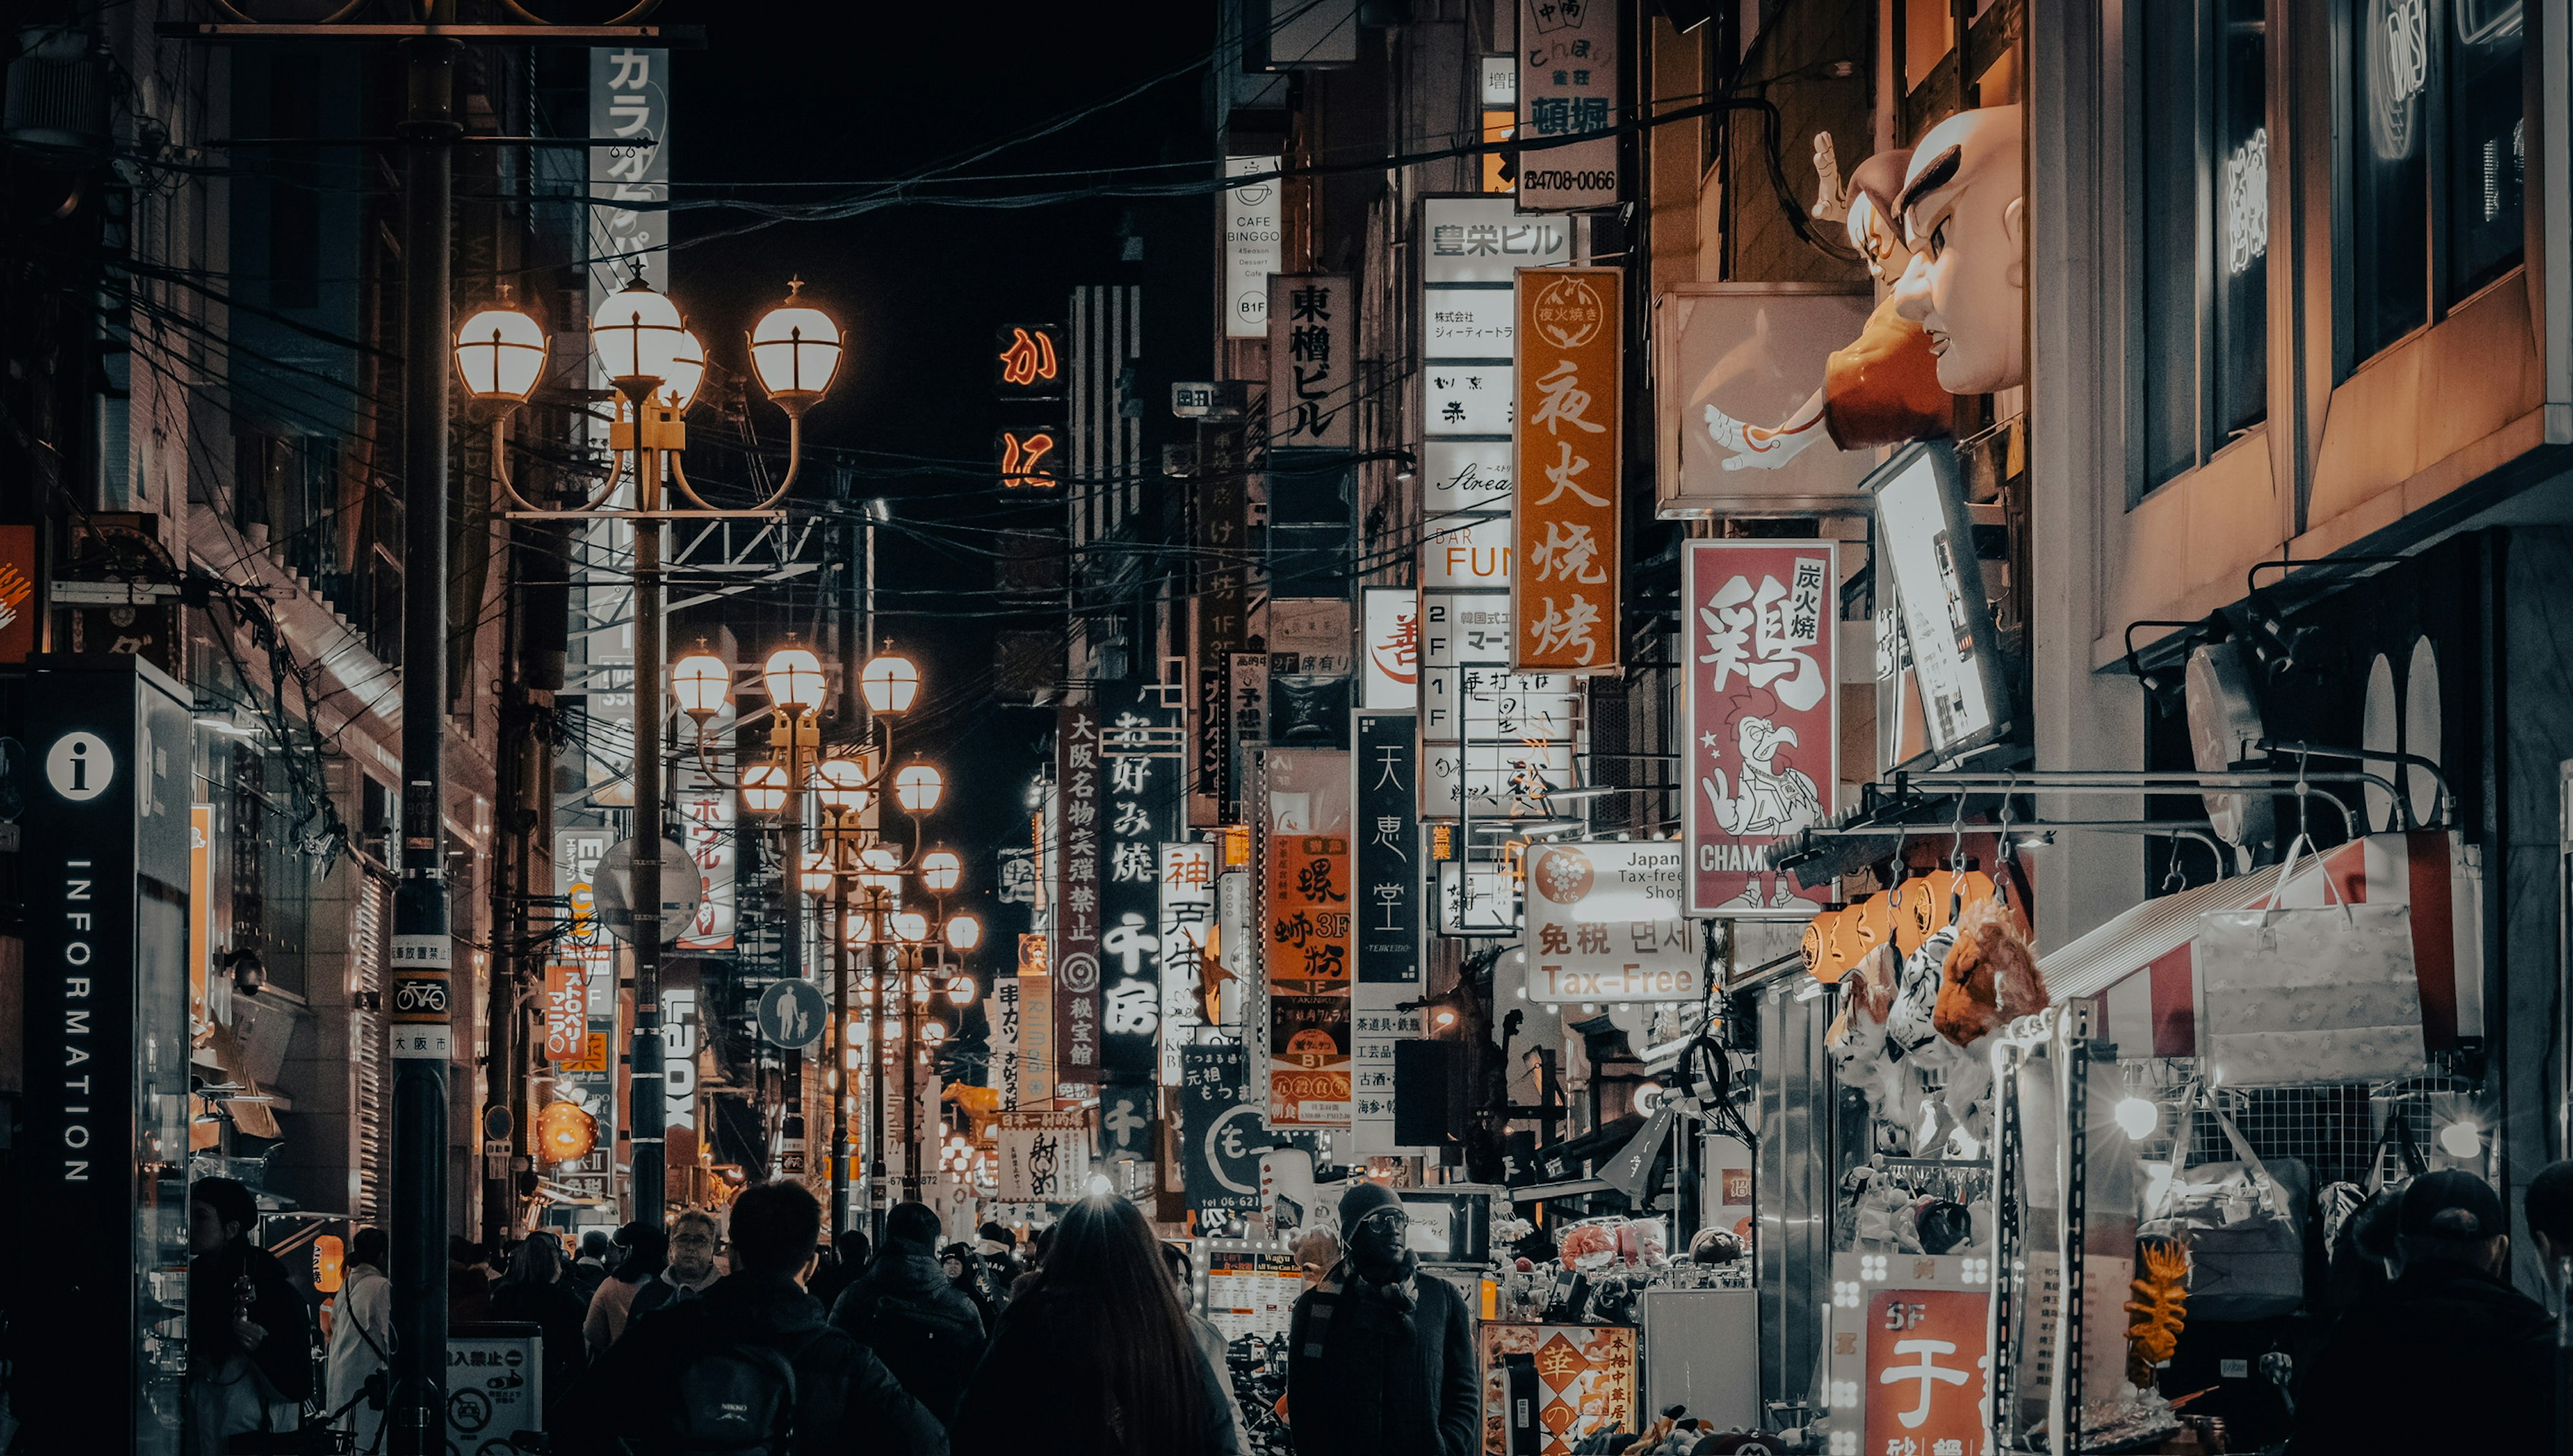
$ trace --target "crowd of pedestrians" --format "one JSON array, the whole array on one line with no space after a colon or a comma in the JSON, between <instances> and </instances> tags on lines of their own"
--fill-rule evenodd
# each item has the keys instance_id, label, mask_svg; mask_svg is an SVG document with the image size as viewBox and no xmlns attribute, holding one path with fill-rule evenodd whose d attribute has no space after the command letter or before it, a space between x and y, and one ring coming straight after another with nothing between
<instances>
[{"instance_id":1,"label":"crowd of pedestrians","mask_svg":"<svg viewBox=\"0 0 2573 1456\"><path fill-rule=\"evenodd\" d=\"M1242 1456L1285 1430L1297 1456L1472 1456L1481 1448L1480 1385L1465 1300L1409 1251L1407 1214L1389 1188L1360 1182L1341 1198L1337 1238L1298 1243L1307 1285L1292 1310L1283 1397L1246 1412L1236 1394L1225 1337L1191 1306L1194 1269L1185 1247L1160 1241L1141 1210L1120 1197L1084 1199L1026 1245L996 1224L949 1242L935 1209L909 1202L890 1210L880 1247L851 1229L824 1243L820 1204L799 1184L754 1185L733 1199L726 1224L689 1209L664 1230L639 1224L584 1235L575 1253L549 1231L530 1232L495 1273L483 1249L461 1242L450 1251L450 1298L473 1317L532 1325L539 1333L549 1448L562 1456L1011 1456L1034 1445L1063 1456ZM2511 1285L2509 1216L2492 1187L2468 1171L2438 1171L2387 1194L2389 1235L2368 1291L2319 1332L2295 1373L2291 1456L2359 1450L2383 1431L2437 1429L2468 1440L2459 1449L2529 1449L2554 1426L2556 1324L2548 1309ZM313 1377L308 1311L278 1260L249 1240L257 1209L241 1183L210 1177L191 1194L189 1452L220 1453L231 1435L290 1430ZM360 1229L327 1314L326 1397L359 1452L381 1450L386 1371L393 1339L385 1233ZM2524 1227L2550 1281L2573 1262L2573 1162L2542 1171L2527 1190Z\"/></svg>"}]
</instances>

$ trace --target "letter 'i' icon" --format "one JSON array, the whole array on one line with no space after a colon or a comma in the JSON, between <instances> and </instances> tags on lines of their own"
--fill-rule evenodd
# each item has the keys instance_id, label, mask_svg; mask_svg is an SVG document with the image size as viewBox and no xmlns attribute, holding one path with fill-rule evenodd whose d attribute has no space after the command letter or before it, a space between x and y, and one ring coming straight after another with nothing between
<instances>
[{"instance_id":1,"label":"letter 'i' icon","mask_svg":"<svg viewBox=\"0 0 2573 1456\"><path fill-rule=\"evenodd\" d=\"M95 798L109 787L115 772L115 763L105 741L96 734L80 731L68 734L56 741L47 754L45 768L49 785L64 799L81 802Z\"/></svg>"}]
</instances>

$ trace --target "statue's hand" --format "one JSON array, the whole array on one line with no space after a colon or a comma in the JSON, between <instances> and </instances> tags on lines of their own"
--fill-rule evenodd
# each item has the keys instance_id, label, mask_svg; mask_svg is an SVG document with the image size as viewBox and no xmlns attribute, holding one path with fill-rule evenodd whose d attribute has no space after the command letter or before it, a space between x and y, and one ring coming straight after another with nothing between
<instances>
[{"instance_id":1,"label":"statue's hand","mask_svg":"<svg viewBox=\"0 0 2573 1456\"><path fill-rule=\"evenodd\" d=\"M1814 218L1823 221L1837 223L1846 221L1848 213L1848 197L1838 164L1834 145L1829 132L1818 132L1815 137L1813 163L1818 179L1817 199L1811 211Z\"/></svg>"}]
</instances>

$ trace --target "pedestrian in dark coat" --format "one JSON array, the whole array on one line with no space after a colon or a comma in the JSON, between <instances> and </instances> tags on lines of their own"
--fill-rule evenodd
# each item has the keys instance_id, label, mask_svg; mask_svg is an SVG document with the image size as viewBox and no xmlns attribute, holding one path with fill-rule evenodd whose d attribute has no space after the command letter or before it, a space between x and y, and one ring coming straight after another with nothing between
<instances>
[{"instance_id":1,"label":"pedestrian in dark coat","mask_svg":"<svg viewBox=\"0 0 2573 1456\"><path fill-rule=\"evenodd\" d=\"M2509 1254L2506 1213L2495 1190L2472 1173L2448 1169L2418 1176L2402 1192L2398 1228L2404 1271L2392 1284L2344 1313L2300 1373L2290 1456L2336 1456L2429 1438L2442 1449L2531 1452L2549 1448L2554 1423L2553 1318L2544 1307L2512 1288L2503 1277Z\"/></svg>"},{"instance_id":2,"label":"pedestrian in dark coat","mask_svg":"<svg viewBox=\"0 0 2573 1456\"><path fill-rule=\"evenodd\" d=\"M208 1453L222 1452L230 1437L264 1431L294 1430L299 1418L295 1406L311 1393L313 1369L310 1310L278 1259L249 1240L258 1223L256 1200L245 1184L228 1177L201 1178L191 1187L187 1318L191 1449Z\"/></svg>"},{"instance_id":3,"label":"pedestrian in dark coat","mask_svg":"<svg viewBox=\"0 0 2573 1456\"><path fill-rule=\"evenodd\" d=\"M617 1456L626 1451L650 1453L665 1443L670 1397L692 1361L738 1345L765 1346L785 1356L794 1373L794 1456L948 1456L946 1432L870 1351L833 1326L802 1283L817 1262L821 1207L808 1190L791 1183L767 1183L747 1188L735 1199L729 1225L733 1270L701 1293L636 1320L577 1386L552 1428L557 1456Z\"/></svg>"},{"instance_id":4,"label":"pedestrian in dark coat","mask_svg":"<svg viewBox=\"0 0 2573 1456\"><path fill-rule=\"evenodd\" d=\"M584 1233L580 1241L578 1255L565 1271L565 1277L585 1311L590 1300L609 1274L608 1261L612 1246L606 1231L593 1228Z\"/></svg>"},{"instance_id":5,"label":"pedestrian in dark coat","mask_svg":"<svg viewBox=\"0 0 2573 1456\"><path fill-rule=\"evenodd\" d=\"M1343 1255L1321 1282L1298 1297L1290 1317L1286 1413L1297 1456L1472 1456L1481 1446L1479 1375L1463 1297L1441 1278L1421 1271L1407 1245L1408 1218L1394 1192L1379 1183L1359 1182L1342 1196L1339 1213Z\"/></svg>"},{"instance_id":6,"label":"pedestrian in dark coat","mask_svg":"<svg viewBox=\"0 0 2573 1456\"><path fill-rule=\"evenodd\" d=\"M975 1305L950 1283L936 1252L941 1226L936 1211L921 1203L906 1201L888 1213L884 1243L865 1271L844 1288L832 1310L833 1323L873 1349L913 1395L943 1420L951 1420L968 1376L983 1353L986 1331Z\"/></svg>"},{"instance_id":7,"label":"pedestrian in dark coat","mask_svg":"<svg viewBox=\"0 0 2573 1456\"><path fill-rule=\"evenodd\" d=\"M542 1353L544 1409L550 1413L586 1363L583 1341L583 1324L586 1308L566 1274L560 1246L550 1230L532 1230L511 1256L509 1272L494 1286L489 1303L492 1320L531 1323L539 1328Z\"/></svg>"},{"instance_id":8,"label":"pedestrian in dark coat","mask_svg":"<svg viewBox=\"0 0 2573 1456\"><path fill-rule=\"evenodd\" d=\"M1075 1204L1057 1225L1042 1266L1004 1312L1001 1326L959 1406L953 1428L954 1456L1021 1456L1038 1449L1050 1456L1240 1456L1218 1375L1198 1348L1148 1222L1132 1202L1101 1195Z\"/></svg>"}]
</instances>

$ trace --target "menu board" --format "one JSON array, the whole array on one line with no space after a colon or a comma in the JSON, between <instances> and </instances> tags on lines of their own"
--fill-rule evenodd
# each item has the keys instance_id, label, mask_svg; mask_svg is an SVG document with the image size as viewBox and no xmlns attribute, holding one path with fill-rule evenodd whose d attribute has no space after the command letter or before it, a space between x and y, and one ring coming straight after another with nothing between
<instances>
[{"instance_id":1,"label":"menu board","mask_svg":"<svg viewBox=\"0 0 2573 1456\"><path fill-rule=\"evenodd\" d=\"M1204 1313L1228 1342L1252 1334L1268 1340L1284 1336L1288 1330L1293 1304L1304 1288L1300 1267L1291 1252L1274 1249L1226 1248L1211 1248L1206 1257Z\"/></svg>"}]
</instances>

